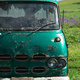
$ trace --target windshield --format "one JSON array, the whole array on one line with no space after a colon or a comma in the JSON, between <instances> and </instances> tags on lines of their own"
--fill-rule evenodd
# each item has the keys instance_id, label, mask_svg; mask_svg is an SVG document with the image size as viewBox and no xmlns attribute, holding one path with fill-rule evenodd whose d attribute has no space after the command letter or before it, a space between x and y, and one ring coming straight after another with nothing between
<instances>
[{"instance_id":1,"label":"windshield","mask_svg":"<svg viewBox=\"0 0 80 80\"><path fill-rule=\"evenodd\" d=\"M0 2L0 30L34 30L46 24L50 24L48 23L53 22L56 24L49 25L43 28L44 29L59 29L58 16L57 8L55 4L51 3L46 3L42 2L38 3L40 2Z\"/></svg>"}]
</instances>

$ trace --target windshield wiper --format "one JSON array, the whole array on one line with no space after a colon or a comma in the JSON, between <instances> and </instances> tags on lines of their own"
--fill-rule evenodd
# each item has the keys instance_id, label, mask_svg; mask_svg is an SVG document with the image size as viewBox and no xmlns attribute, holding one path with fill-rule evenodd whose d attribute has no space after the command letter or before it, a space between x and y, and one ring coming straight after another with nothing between
<instances>
[{"instance_id":1,"label":"windshield wiper","mask_svg":"<svg viewBox=\"0 0 80 80\"><path fill-rule=\"evenodd\" d=\"M6 31L6 34L0 37L0 39L6 36L7 36L7 35L12 33L12 31L8 31L7 33Z\"/></svg>"},{"instance_id":2,"label":"windshield wiper","mask_svg":"<svg viewBox=\"0 0 80 80\"><path fill-rule=\"evenodd\" d=\"M38 28L39 29L34 30L33 32L26 36L29 36L34 33L38 31L47 26L53 24L55 24L55 22L51 22L51 23L44 25L43 26Z\"/></svg>"}]
</instances>

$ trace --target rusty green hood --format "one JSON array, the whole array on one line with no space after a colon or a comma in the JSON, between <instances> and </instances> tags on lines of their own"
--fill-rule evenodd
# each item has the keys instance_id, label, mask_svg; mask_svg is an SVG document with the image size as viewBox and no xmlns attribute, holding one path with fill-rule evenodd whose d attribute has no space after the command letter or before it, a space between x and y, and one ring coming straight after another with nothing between
<instances>
[{"instance_id":1,"label":"rusty green hood","mask_svg":"<svg viewBox=\"0 0 80 80\"><path fill-rule=\"evenodd\" d=\"M20 53L24 53L29 54L29 55L32 59L32 55L36 53L43 53L50 57L51 56L57 57L61 55L68 57L67 56L67 51L63 34L61 31L62 30L56 30L52 31L38 31L32 34L31 34L31 31L13 31L10 33L9 33L6 31L0 31L1 35L0 36L0 53L7 53L15 55L15 54ZM55 42L55 38L57 37L60 37L61 38L61 42ZM49 49L51 45L53 48L51 51ZM32 35L28 36L26 35L29 35L30 34Z\"/></svg>"}]
</instances>

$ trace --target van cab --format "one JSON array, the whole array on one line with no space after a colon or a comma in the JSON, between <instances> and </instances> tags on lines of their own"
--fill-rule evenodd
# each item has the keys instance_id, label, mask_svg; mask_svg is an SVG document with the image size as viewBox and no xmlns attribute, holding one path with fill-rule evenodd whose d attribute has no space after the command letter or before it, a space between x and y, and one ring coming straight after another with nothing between
<instances>
[{"instance_id":1,"label":"van cab","mask_svg":"<svg viewBox=\"0 0 80 80\"><path fill-rule=\"evenodd\" d=\"M68 53L67 46L64 35L62 31L60 20L59 6L56 0L14 0L16 1L12 0L0 0L0 77L65 77L67 76L68 68L67 63L68 57Z\"/></svg>"}]
</instances>

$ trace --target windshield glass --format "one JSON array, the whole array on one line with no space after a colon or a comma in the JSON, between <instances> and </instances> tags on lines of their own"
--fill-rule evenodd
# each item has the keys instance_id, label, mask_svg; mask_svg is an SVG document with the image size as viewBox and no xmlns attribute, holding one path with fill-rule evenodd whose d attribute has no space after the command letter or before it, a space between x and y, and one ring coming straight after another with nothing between
<instances>
[{"instance_id":1,"label":"windshield glass","mask_svg":"<svg viewBox=\"0 0 80 80\"><path fill-rule=\"evenodd\" d=\"M0 2L0 30L33 30L37 29L37 28L42 26L46 24L50 24L48 23L53 22L56 24L49 25L43 28L44 29L59 29L58 16L57 8L55 4L51 3L46 3L42 2L38 3L40 2Z\"/></svg>"}]
</instances>

